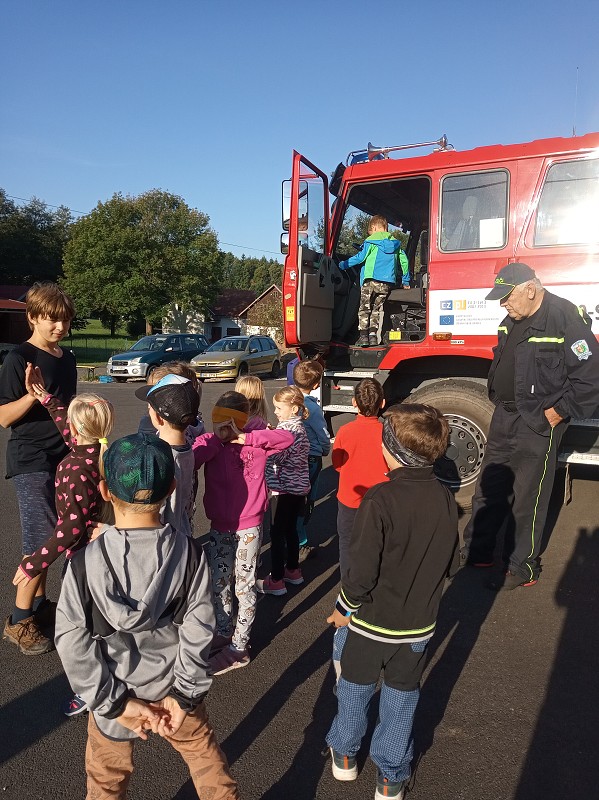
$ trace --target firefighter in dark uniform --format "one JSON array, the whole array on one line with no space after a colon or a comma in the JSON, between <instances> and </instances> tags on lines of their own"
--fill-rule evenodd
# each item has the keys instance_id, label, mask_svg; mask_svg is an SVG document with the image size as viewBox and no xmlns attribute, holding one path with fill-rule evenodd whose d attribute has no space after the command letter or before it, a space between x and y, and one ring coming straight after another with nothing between
<instances>
[{"instance_id":1,"label":"firefighter in dark uniform","mask_svg":"<svg viewBox=\"0 0 599 800\"><path fill-rule=\"evenodd\" d=\"M599 362L598 343L592 332L589 318L572 303L545 290L530 266L513 262L501 269L486 300L498 300L507 313L499 328L498 339L488 377L489 397L495 404L486 451L473 501L472 515L464 534L463 562L474 567L494 567L493 555L498 531L506 524L504 551L508 571L490 580L489 587L496 590L531 586L537 583L540 571L540 549L557 461L557 452L570 418L591 417L599 403Z\"/></svg>"}]
</instances>

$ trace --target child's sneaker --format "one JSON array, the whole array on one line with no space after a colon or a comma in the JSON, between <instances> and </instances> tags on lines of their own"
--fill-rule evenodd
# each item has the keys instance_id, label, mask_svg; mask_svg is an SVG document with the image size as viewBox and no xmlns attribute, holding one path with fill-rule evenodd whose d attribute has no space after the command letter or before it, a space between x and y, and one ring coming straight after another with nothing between
<instances>
[{"instance_id":1,"label":"child's sneaker","mask_svg":"<svg viewBox=\"0 0 599 800\"><path fill-rule=\"evenodd\" d=\"M332 774L335 779L341 781L352 781L357 779L358 775L358 770L356 757L339 754L331 747L330 749L332 760Z\"/></svg>"},{"instance_id":2,"label":"child's sneaker","mask_svg":"<svg viewBox=\"0 0 599 800\"><path fill-rule=\"evenodd\" d=\"M383 776L379 772L375 794L375 800L383 800L386 798L392 798L395 800L403 800L407 781L393 782Z\"/></svg>"},{"instance_id":3,"label":"child's sneaker","mask_svg":"<svg viewBox=\"0 0 599 800\"><path fill-rule=\"evenodd\" d=\"M219 652L224 648L231 644L232 635L226 635L215 633L211 645L210 654L211 656Z\"/></svg>"},{"instance_id":4,"label":"child's sneaker","mask_svg":"<svg viewBox=\"0 0 599 800\"><path fill-rule=\"evenodd\" d=\"M33 656L46 653L54 649L53 641L44 635L37 624L33 615L19 622L12 624L10 614L5 621L2 638L13 643L18 647L22 654Z\"/></svg>"},{"instance_id":5,"label":"child's sneaker","mask_svg":"<svg viewBox=\"0 0 599 800\"><path fill-rule=\"evenodd\" d=\"M213 676L221 675L231 670L244 667L250 663L250 659L248 650L237 650L231 644L209 659L208 665L209 671Z\"/></svg>"},{"instance_id":6,"label":"child's sneaker","mask_svg":"<svg viewBox=\"0 0 599 800\"><path fill-rule=\"evenodd\" d=\"M304 581L301 571L298 567L297 569L291 570L285 569L283 580L285 582L294 585L301 585Z\"/></svg>"},{"instance_id":7,"label":"child's sneaker","mask_svg":"<svg viewBox=\"0 0 599 800\"><path fill-rule=\"evenodd\" d=\"M256 587L257 591L263 594L267 594L279 596L285 595L288 592L283 579L278 581L273 579L271 575L269 575L264 579L258 579L256 582Z\"/></svg>"},{"instance_id":8,"label":"child's sneaker","mask_svg":"<svg viewBox=\"0 0 599 800\"><path fill-rule=\"evenodd\" d=\"M63 705L62 710L67 717L71 717L88 711L88 705L79 695L75 694L68 702Z\"/></svg>"}]
</instances>

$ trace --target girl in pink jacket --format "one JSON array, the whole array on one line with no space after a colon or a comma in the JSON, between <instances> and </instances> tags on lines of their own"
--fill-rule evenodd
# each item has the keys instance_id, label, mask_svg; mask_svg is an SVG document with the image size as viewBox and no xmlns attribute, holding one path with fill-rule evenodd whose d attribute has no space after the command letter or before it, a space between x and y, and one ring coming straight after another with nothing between
<instances>
[{"instance_id":1,"label":"girl in pink jacket","mask_svg":"<svg viewBox=\"0 0 599 800\"><path fill-rule=\"evenodd\" d=\"M208 553L217 626L210 663L212 674L217 675L249 664L249 639L256 608L256 565L261 546L263 517L268 506L265 470L267 456L284 450L294 443L293 433L282 430L255 430L241 434L248 421L249 405L247 398L235 391L230 391L221 396L212 412L213 432L199 436L192 445L196 469L205 464L205 482L204 505L206 514L211 523ZM233 588L238 601L237 623L233 628L232 601Z\"/></svg>"}]
</instances>

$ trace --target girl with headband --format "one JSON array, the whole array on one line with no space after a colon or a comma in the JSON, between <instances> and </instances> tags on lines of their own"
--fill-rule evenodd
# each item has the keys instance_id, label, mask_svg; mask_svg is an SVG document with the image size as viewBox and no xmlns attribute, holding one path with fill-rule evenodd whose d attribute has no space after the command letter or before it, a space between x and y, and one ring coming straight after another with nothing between
<instances>
[{"instance_id":1,"label":"girl with headband","mask_svg":"<svg viewBox=\"0 0 599 800\"><path fill-rule=\"evenodd\" d=\"M220 397L212 412L213 432L198 437L193 444L196 469L205 464L205 484L204 505L206 514L211 523L208 552L216 619L216 628L209 668L214 676L248 665L250 660L249 641L256 608L256 567L262 541L263 519L268 503L265 475L266 458L269 454L280 453L294 443L293 433L282 430L255 430L243 432L248 423L250 406L247 397L236 391L229 391ZM238 612L235 627L233 623L233 590L238 600Z\"/></svg>"},{"instance_id":2,"label":"girl with headband","mask_svg":"<svg viewBox=\"0 0 599 800\"><path fill-rule=\"evenodd\" d=\"M96 523L105 516L106 508L99 491L101 477L99 464L108 444L107 438L113 428L114 414L112 405L105 399L95 394L82 394L74 398L67 408L55 397L45 391L43 379L38 368L28 365L25 376L25 389L48 411L70 451L57 468L55 485L56 489L55 500L58 519L54 533L33 553L24 557L13 579L14 586L29 581L45 570L63 554L69 559L73 553L86 545ZM81 699L76 696L62 709L68 717L83 712L88 708Z\"/></svg>"}]
</instances>

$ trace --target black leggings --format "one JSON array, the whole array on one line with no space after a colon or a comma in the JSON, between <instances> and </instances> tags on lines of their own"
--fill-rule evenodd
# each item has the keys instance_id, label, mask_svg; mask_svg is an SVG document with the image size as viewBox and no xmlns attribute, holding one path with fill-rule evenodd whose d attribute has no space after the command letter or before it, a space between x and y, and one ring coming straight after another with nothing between
<instances>
[{"instance_id":1,"label":"black leggings","mask_svg":"<svg viewBox=\"0 0 599 800\"><path fill-rule=\"evenodd\" d=\"M271 575L273 579L278 581L283 578L285 566L290 570L298 569L299 563L299 539L296 527L298 517L303 510L305 501L305 497L301 495L281 494L272 496L271 505L271 526L270 530L271 544ZM285 558L285 548L287 557Z\"/></svg>"}]
</instances>

